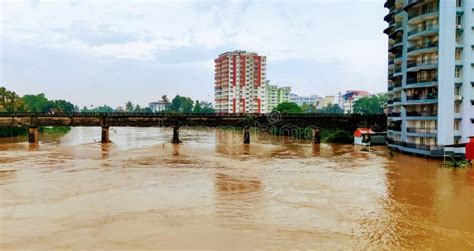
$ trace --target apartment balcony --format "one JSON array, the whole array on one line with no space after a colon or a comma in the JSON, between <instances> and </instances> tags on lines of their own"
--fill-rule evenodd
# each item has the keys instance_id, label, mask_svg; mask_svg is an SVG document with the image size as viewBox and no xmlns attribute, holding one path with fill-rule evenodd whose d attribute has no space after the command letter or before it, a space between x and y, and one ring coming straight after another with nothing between
<instances>
[{"instance_id":1,"label":"apartment balcony","mask_svg":"<svg viewBox=\"0 0 474 251\"><path fill-rule=\"evenodd\" d=\"M432 121L437 120L437 112L433 111L431 112L427 112L407 111L406 114L406 119L409 120L427 121L428 120Z\"/></svg>"},{"instance_id":2,"label":"apartment balcony","mask_svg":"<svg viewBox=\"0 0 474 251\"><path fill-rule=\"evenodd\" d=\"M398 140L390 139L392 138L387 138L386 142L389 147L394 148L399 148L402 144L402 142Z\"/></svg>"},{"instance_id":3,"label":"apartment balcony","mask_svg":"<svg viewBox=\"0 0 474 251\"><path fill-rule=\"evenodd\" d=\"M407 71L413 71L411 72L422 70L436 69L438 66L438 61L435 57L434 59L430 59L419 61L408 61L407 66Z\"/></svg>"},{"instance_id":4,"label":"apartment balcony","mask_svg":"<svg viewBox=\"0 0 474 251\"><path fill-rule=\"evenodd\" d=\"M409 148L415 149L428 151L435 150L439 147L432 145L420 144L412 143L408 143L404 142L403 145L404 147Z\"/></svg>"},{"instance_id":5,"label":"apartment balcony","mask_svg":"<svg viewBox=\"0 0 474 251\"><path fill-rule=\"evenodd\" d=\"M408 39L411 40L417 39L421 37L436 34L439 32L439 26L437 25L427 25L427 26L419 28L416 28L408 32Z\"/></svg>"},{"instance_id":6,"label":"apartment balcony","mask_svg":"<svg viewBox=\"0 0 474 251\"><path fill-rule=\"evenodd\" d=\"M403 30L404 26L403 28L403 23L401 22L397 22L396 24L395 22L394 31L399 31ZM398 13L397 14L397 15L401 13L402 12Z\"/></svg>"},{"instance_id":7,"label":"apartment balcony","mask_svg":"<svg viewBox=\"0 0 474 251\"><path fill-rule=\"evenodd\" d=\"M408 23L411 24L417 23L422 21L423 20L427 19L431 19L438 16L439 14L439 8L436 6L429 6L426 8L422 8L417 11L414 12L409 14L408 17Z\"/></svg>"},{"instance_id":8,"label":"apartment balcony","mask_svg":"<svg viewBox=\"0 0 474 251\"><path fill-rule=\"evenodd\" d=\"M408 11L408 10L416 5L424 2L424 0L408 0L406 5L405 5L403 9L406 11Z\"/></svg>"},{"instance_id":9,"label":"apartment balcony","mask_svg":"<svg viewBox=\"0 0 474 251\"><path fill-rule=\"evenodd\" d=\"M406 89L421 88L437 86L438 85L437 78L411 78L407 79L407 85L404 87L405 91Z\"/></svg>"},{"instance_id":10,"label":"apartment balcony","mask_svg":"<svg viewBox=\"0 0 474 251\"><path fill-rule=\"evenodd\" d=\"M438 50L438 42L427 42L429 43L424 43L420 45L418 45L412 46L407 49L407 55L410 56L414 56L425 53L430 53Z\"/></svg>"},{"instance_id":11,"label":"apartment balcony","mask_svg":"<svg viewBox=\"0 0 474 251\"><path fill-rule=\"evenodd\" d=\"M433 104L438 103L438 98L437 94L429 93L430 94L422 95L418 95L408 96L407 94L406 100L404 103L404 105L423 104Z\"/></svg>"},{"instance_id":12,"label":"apartment balcony","mask_svg":"<svg viewBox=\"0 0 474 251\"><path fill-rule=\"evenodd\" d=\"M384 17L384 21L389 22L392 20L395 13L394 10L395 12L395 8L391 8L388 14Z\"/></svg>"},{"instance_id":13,"label":"apartment balcony","mask_svg":"<svg viewBox=\"0 0 474 251\"><path fill-rule=\"evenodd\" d=\"M390 8L388 9L394 8L395 2L395 0L387 0L384 5L385 8Z\"/></svg>"},{"instance_id":14,"label":"apartment balcony","mask_svg":"<svg viewBox=\"0 0 474 251\"><path fill-rule=\"evenodd\" d=\"M437 133L437 128L416 127L407 127L407 134L408 136L421 137L436 137Z\"/></svg>"},{"instance_id":15,"label":"apartment balcony","mask_svg":"<svg viewBox=\"0 0 474 251\"><path fill-rule=\"evenodd\" d=\"M388 35L392 34L395 30L394 27L394 25L390 25L385 29L384 29L383 33L387 34Z\"/></svg>"}]
</instances>

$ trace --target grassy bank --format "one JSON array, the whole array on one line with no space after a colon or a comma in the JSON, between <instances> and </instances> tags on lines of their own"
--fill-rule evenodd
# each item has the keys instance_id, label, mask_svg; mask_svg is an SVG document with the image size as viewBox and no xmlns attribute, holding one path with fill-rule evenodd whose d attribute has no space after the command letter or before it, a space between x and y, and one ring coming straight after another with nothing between
<instances>
[{"instance_id":1,"label":"grassy bank","mask_svg":"<svg viewBox=\"0 0 474 251\"><path fill-rule=\"evenodd\" d=\"M27 128L13 127L6 127L0 126L0 137L14 137L18 136L27 135L28 134L28 130Z\"/></svg>"}]
</instances>

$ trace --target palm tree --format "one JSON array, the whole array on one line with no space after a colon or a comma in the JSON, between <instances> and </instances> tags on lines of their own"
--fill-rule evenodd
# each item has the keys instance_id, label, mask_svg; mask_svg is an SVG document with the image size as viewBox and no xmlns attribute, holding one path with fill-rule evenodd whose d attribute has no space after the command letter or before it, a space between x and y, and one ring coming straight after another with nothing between
<instances>
[{"instance_id":1,"label":"palm tree","mask_svg":"<svg viewBox=\"0 0 474 251\"><path fill-rule=\"evenodd\" d=\"M132 102L130 101L128 101L125 105L125 110L129 112L132 112L134 108L134 106Z\"/></svg>"}]
</instances>

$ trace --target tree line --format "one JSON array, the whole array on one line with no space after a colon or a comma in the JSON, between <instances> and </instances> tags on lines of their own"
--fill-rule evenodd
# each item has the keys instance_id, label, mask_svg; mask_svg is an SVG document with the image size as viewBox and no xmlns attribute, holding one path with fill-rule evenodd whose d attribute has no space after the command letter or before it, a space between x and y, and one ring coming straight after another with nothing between
<instances>
[{"instance_id":1,"label":"tree line","mask_svg":"<svg viewBox=\"0 0 474 251\"><path fill-rule=\"evenodd\" d=\"M0 112L24 112L47 113L68 113L72 112L77 111L77 107L71 103L65 100L50 100L43 94L32 95L28 95L20 96L13 91L10 91L3 87L0 87Z\"/></svg>"},{"instance_id":2,"label":"tree line","mask_svg":"<svg viewBox=\"0 0 474 251\"><path fill-rule=\"evenodd\" d=\"M164 103L168 104L165 110L160 112L169 113L214 113L215 111L211 102L203 101L198 100L194 101L189 97L177 95L170 101L167 95L163 95L161 99ZM146 113L151 113L152 111L150 107L142 107L137 104L133 104L130 100L124 104L124 107L120 106L115 109L107 105L95 107L88 108L85 106L79 111L84 112L102 112L106 113L113 112L123 112Z\"/></svg>"}]
</instances>

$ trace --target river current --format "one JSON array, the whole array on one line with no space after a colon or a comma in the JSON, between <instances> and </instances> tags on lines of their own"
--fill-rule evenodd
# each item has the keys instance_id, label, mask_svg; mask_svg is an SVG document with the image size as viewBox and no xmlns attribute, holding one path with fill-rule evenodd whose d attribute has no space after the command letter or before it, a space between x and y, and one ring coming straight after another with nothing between
<instances>
[{"instance_id":1,"label":"river current","mask_svg":"<svg viewBox=\"0 0 474 251\"><path fill-rule=\"evenodd\" d=\"M100 144L100 128L73 128L71 132L62 136L41 135L39 144L31 145L26 142L26 138L0 139L0 250L124 250L215 249L224 250L275 249L283 250L294 249L431 249L474 250L474 168L448 169L440 167L441 162L397 153L392 157L386 147L375 147L373 152L362 152L360 146L329 144L314 145L307 141L252 135L251 145L243 145L241 132L228 130L202 129L181 129L182 145L170 145L171 130L159 128L111 128L109 144Z\"/></svg>"}]
</instances>

